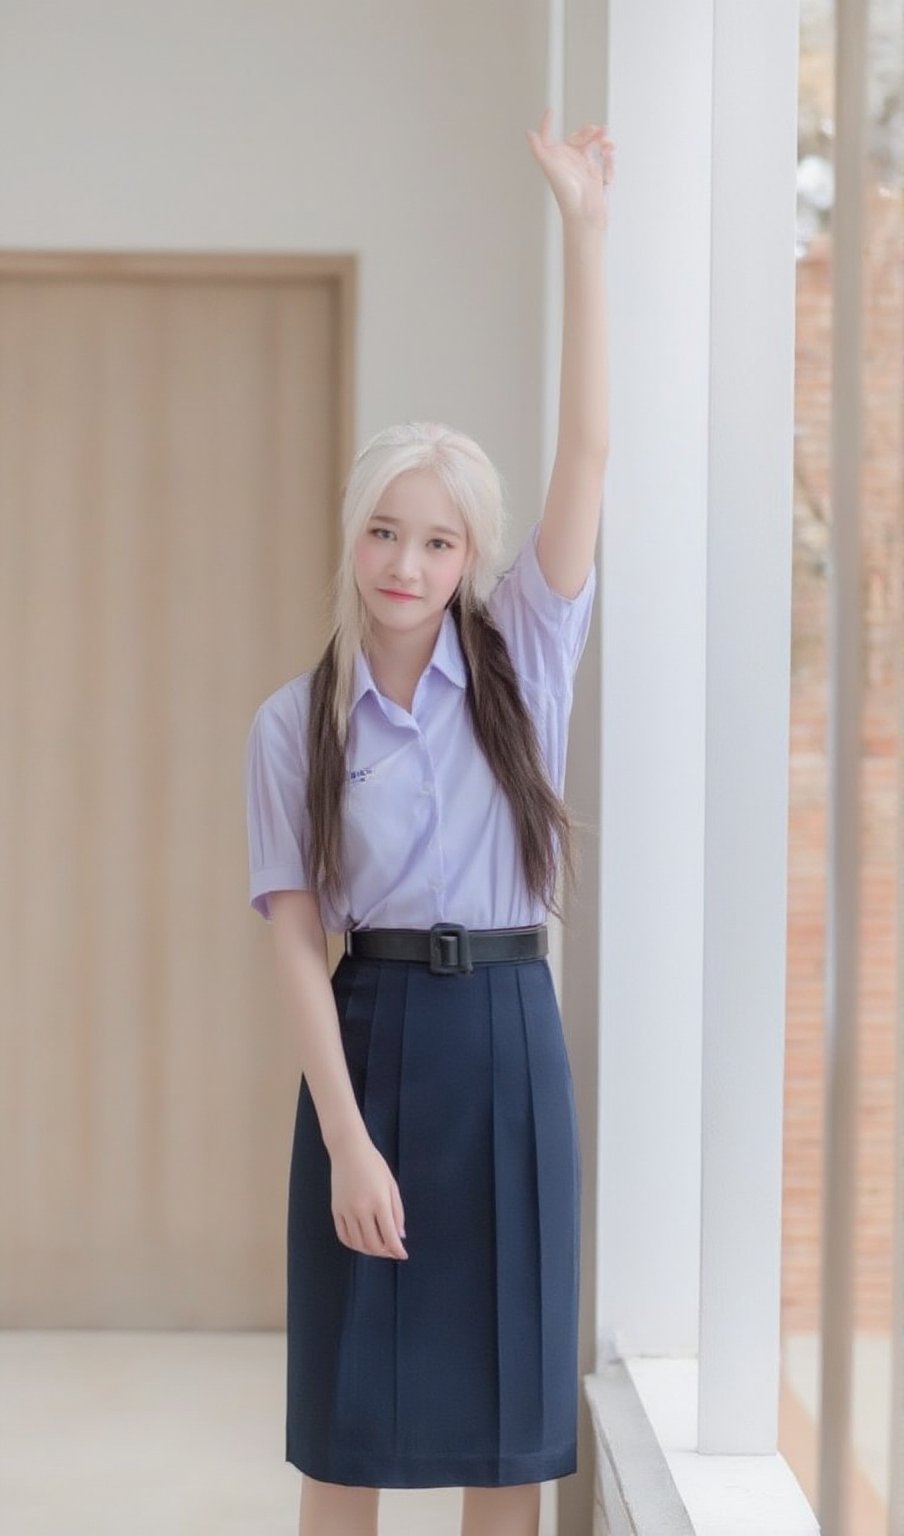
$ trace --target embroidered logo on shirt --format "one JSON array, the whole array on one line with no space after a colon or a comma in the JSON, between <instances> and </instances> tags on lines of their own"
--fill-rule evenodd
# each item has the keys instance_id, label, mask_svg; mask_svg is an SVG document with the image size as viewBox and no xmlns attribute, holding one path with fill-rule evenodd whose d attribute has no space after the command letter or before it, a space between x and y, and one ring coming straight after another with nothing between
<instances>
[{"instance_id":1,"label":"embroidered logo on shirt","mask_svg":"<svg viewBox=\"0 0 904 1536\"><path fill-rule=\"evenodd\" d=\"M375 765L369 765L364 767L348 769L348 776L350 782L358 783L367 779L373 775L375 771Z\"/></svg>"}]
</instances>

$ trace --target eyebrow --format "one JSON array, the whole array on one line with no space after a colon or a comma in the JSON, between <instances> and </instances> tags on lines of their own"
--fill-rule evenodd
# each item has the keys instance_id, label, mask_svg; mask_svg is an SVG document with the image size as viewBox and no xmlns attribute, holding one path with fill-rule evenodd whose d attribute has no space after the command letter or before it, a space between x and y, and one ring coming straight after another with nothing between
<instances>
[{"instance_id":1,"label":"eyebrow","mask_svg":"<svg viewBox=\"0 0 904 1536\"><path fill-rule=\"evenodd\" d=\"M448 534L456 538L461 537L460 531L443 525L435 525L428 531ZM380 514L374 514L370 521L379 522L383 522L389 524L398 525L400 520L397 518Z\"/></svg>"}]
</instances>

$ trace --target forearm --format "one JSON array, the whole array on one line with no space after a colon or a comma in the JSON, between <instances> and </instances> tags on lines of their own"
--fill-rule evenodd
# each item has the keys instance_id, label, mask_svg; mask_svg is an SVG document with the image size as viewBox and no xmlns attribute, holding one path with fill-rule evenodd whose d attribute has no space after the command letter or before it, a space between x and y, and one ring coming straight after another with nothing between
<instances>
[{"instance_id":1,"label":"forearm","mask_svg":"<svg viewBox=\"0 0 904 1536\"><path fill-rule=\"evenodd\" d=\"M339 1144L351 1136L368 1133L355 1097L342 1044L337 1010L328 967L326 946L291 937L277 948L280 987L297 1030L301 1069L310 1089L324 1141L332 1157Z\"/></svg>"},{"instance_id":2,"label":"forearm","mask_svg":"<svg viewBox=\"0 0 904 1536\"><path fill-rule=\"evenodd\" d=\"M563 221L564 274L563 322L558 445L560 450L604 457L608 451L609 428L607 303L606 288L606 233L604 228Z\"/></svg>"}]
</instances>

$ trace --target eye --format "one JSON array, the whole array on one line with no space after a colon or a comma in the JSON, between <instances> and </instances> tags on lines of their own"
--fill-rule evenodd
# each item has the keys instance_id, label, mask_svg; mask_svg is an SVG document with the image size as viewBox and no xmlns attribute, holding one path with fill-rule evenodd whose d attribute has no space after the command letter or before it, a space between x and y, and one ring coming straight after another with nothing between
<instances>
[{"instance_id":1,"label":"eye","mask_svg":"<svg viewBox=\"0 0 904 1536\"><path fill-rule=\"evenodd\" d=\"M382 533L386 533L392 535L393 530L380 526L370 528L371 534L378 535ZM448 548L452 547L448 540L437 537L429 541L431 544L441 544Z\"/></svg>"}]
</instances>

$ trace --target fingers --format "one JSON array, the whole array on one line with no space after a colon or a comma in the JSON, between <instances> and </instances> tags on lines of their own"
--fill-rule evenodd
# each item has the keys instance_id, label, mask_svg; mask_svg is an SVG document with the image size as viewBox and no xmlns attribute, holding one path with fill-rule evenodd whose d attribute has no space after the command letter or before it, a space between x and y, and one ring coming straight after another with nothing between
<instances>
[{"instance_id":1,"label":"fingers","mask_svg":"<svg viewBox=\"0 0 904 1536\"><path fill-rule=\"evenodd\" d=\"M399 1259L407 1259L408 1255L400 1239L391 1209L388 1205L380 1215L358 1216L351 1215L347 1217L337 1214L335 1220L337 1234L344 1245L368 1255L383 1257L390 1256Z\"/></svg>"},{"instance_id":2,"label":"fingers","mask_svg":"<svg viewBox=\"0 0 904 1536\"><path fill-rule=\"evenodd\" d=\"M334 1166L331 1208L337 1235L344 1246L375 1256L407 1259L408 1255L403 1245L405 1215L397 1182L384 1158L374 1145L359 1164Z\"/></svg>"},{"instance_id":3,"label":"fingers","mask_svg":"<svg viewBox=\"0 0 904 1536\"><path fill-rule=\"evenodd\" d=\"M531 146L535 153L545 148L549 148L551 143L551 129L553 113L552 107L547 107L540 120L539 131L529 129L525 130Z\"/></svg>"},{"instance_id":4,"label":"fingers","mask_svg":"<svg viewBox=\"0 0 904 1536\"><path fill-rule=\"evenodd\" d=\"M359 1221L352 1215L346 1217L338 1213L335 1216L335 1227L340 1240L345 1246L358 1251L366 1251Z\"/></svg>"},{"instance_id":5,"label":"fingers","mask_svg":"<svg viewBox=\"0 0 904 1536\"><path fill-rule=\"evenodd\" d=\"M405 1223L404 1210L397 1184L393 1181L390 1193L392 1213L396 1228L400 1238L405 1238Z\"/></svg>"},{"instance_id":6,"label":"fingers","mask_svg":"<svg viewBox=\"0 0 904 1536\"><path fill-rule=\"evenodd\" d=\"M376 1256L382 1255L386 1246L375 1214L371 1214L367 1217L362 1219L361 1225L365 1240L366 1250L369 1254Z\"/></svg>"},{"instance_id":7,"label":"fingers","mask_svg":"<svg viewBox=\"0 0 904 1536\"><path fill-rule=\"evenodd\" d=\"M576 146L583 146L592 139L596 138L609 145L614 145L614 141L608 137L608 125L583 124L563 141ZM529 137L539 139L544 147L550 147L553 116L553 108L548 106L541 117L538 134L527 129Z\"/></svg>"},{"instance_id":8,"label":"fingers","mask_svg":"<svg viewBox=\"0 0 904 1536\"><path fill-rule=\"evenodd\" d=\"M392 1217L389 1202L373 1220L373 1229L377 1246L375 1251L380 1257L388 1254L399 1259L407 1258L406 1252L400 1240Z\"/></svg>"}]
</instances>

